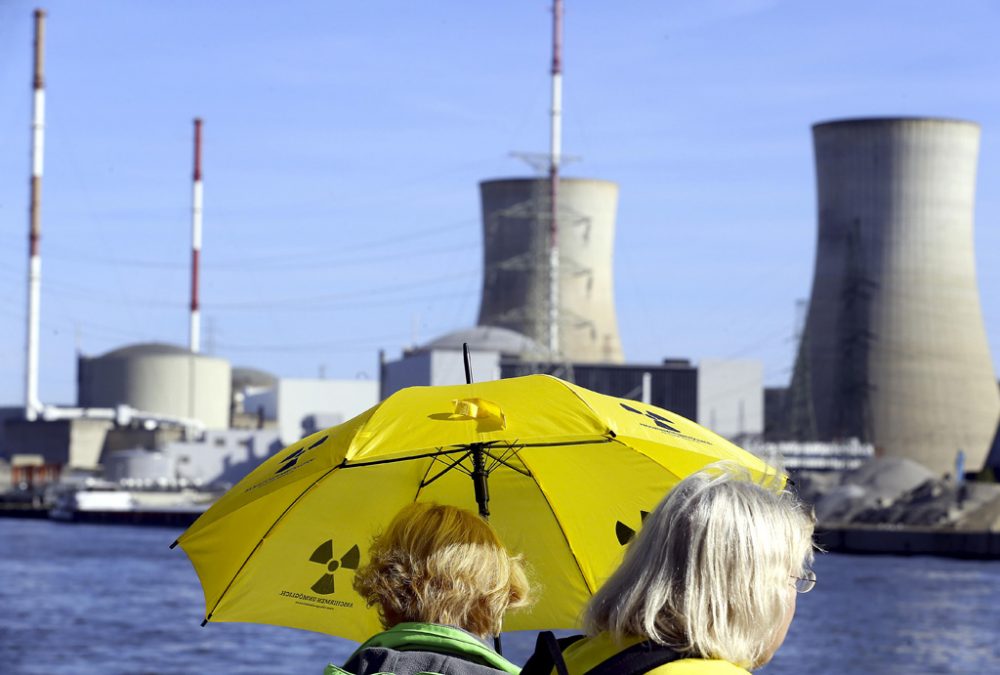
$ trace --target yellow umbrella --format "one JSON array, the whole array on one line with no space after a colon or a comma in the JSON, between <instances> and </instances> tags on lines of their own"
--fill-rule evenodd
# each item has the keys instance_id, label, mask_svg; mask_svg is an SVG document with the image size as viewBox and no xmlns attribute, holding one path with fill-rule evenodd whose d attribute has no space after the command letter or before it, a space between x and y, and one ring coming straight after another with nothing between
<instances>
[{"instance_id":1,"label":"yellow umbrella","mask_svg":"<svg viewBox=\"0 0 1000 675\"><path fill-rule=\"evenodd\" d=\"M584 603L620 562L623 547L642 519L680 479L714 461L733 460L759 474L773 471L762 461L694 422L654 406L602 395L544 374L474 384L403 389L350 421L304 438L267 460L226 493L178 539L197 571L205 594L207 620L281 624L361 640L381 630L376 614L352 588L353 571L365 562L370 541L407 502L432 501L486 513L510 551L523 554L536 587L534 607L509 614L504 625L507 630L575 627Z\"/></svg>"}]
</instances>

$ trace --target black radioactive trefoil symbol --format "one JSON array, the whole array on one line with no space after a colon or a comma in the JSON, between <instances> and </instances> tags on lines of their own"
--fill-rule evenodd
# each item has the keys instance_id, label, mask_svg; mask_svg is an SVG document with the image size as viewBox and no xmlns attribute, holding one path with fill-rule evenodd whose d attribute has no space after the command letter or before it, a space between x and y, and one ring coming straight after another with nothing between
<instances>
[{"instance_id":1,"label":"black radioactive trefoil symbol","mask_svg":"<svg viewBox=\"0 0 1000 675\"><path fill-rule=\"evenodd\" d=\"M663 416L651 411L646 411L645 415L654 421L655 424L660 428L679 433L681 432L671 424L671 420Z\"/></svg>"},{"instance_id":2,"label":"black radioactive trefoil symbol","mask_svg":"<svg viewBox=\"0 0 1000 675\"><path fill-rule=\"evenodd\" d=\"M280 474L290 469L297 464L298 460L306 451L314 449L327 440L328 436L323 436L309 446L297 449L281 460L282 466L275 471L275 474Z\"/></svg>"},{"instance_id":3,"label":"black radioactive trefoil symbol","mask_svg":"<svg viewBox=\"0 0 1000 675\"><path fill-rule=\"evenodd\" d=\"M680 430L674 427L671 420L657 413L650 411L642 411L624 403L620 403L621 407L627 411L641 415L643 415L653 421L659 428L678 433L680 433Z\"/></svg>"},{"instance_id":4,"label":"black radioactive trefoil symbol","mask_svg":"<svg viewBox=\"0 0 1000 675\"><path fill-rule=\"evenodd\" d=\"M285 472L296 464L300 456L304 453L304 449L300 448L286 457L282 461L282 466L275 472L278 474Z\"/></svg>"},{"instance_id":5,"label":"black radioactive trefoil symbol","mask_svg":"<svg viewBox=\"0 0 1000 675\"><path fill-rule=\"evenodd\" d=\"M321 595L333 594L335 590L334 573L340 568L357 570L360 562L360 552L357 545L352 546L338 561L334 556L333 539L326 541L319 545L309 558L311 562L325 565L328 572L324 574L310 587L314 592Z\"/></svg>"},{"instance_id":6,"label":"black radioactive trefoil symbol","mask_svg":"<svg viewBox=\"0 0 1000 675\"><path fill-rule=\"evenodd\" d=\"M633 539L637 532L621 521L617 521L615 528L617 538L621 545L623 546ZM640 518L643 523L650 512L645 511L640 511Z\"/></svg>"}]
</instances>

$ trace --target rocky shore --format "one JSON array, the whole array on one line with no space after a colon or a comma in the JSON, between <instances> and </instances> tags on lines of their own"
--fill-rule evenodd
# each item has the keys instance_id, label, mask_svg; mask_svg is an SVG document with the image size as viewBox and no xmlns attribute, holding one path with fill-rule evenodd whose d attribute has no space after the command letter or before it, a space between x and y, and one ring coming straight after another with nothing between
<instances>
[{"instance_id":1,"label":"rocky shore","mask_svg":"<svg viewBox=\"0 0 1000 675\"><path fill-rule=\"evenodd\" d=\"M939 477L918 463L902 458L876 458L856 470L845 472L801 472L791 474L800 495L814 505L817 521L818 541L826 550L844 552L898 554L924 554L979 558L1000 558L1000 484L975 481L958 481L951 477Z\"/></svg>"}]
</instances>

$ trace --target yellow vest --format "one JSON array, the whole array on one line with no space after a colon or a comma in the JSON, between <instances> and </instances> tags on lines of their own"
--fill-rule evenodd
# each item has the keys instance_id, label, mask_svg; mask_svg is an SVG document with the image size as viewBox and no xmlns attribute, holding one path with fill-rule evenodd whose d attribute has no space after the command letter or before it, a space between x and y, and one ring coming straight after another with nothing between
<instances>
[{"instance_id":1,"label":"yellow vest","mask_svg":"<svg viewBox=\"0 0 1000 675\"><path fill-rule=\"evenodd\" d=\"M581 675L626 648L640 642L643 638L630 638L621 643L616 643L608 633L602 633L592 638L585 638L570 645L563 653L568 672L572 675ZM648 672L648 675L748 675L748 671L725 660L685 658L668 663Z\"/></svg>"}]
</instances>

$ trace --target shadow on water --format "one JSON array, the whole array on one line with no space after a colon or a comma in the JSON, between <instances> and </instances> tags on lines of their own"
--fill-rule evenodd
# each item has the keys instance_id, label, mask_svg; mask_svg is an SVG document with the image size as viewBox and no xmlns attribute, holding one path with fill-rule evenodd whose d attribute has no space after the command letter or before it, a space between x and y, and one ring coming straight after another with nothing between
<instances>
[{"instance_id":1,"label":"shadow on water","mask_svg":"<svg viewBox=\"0 0 1000 675\"><path fill-rule=\"evenodd\" d=\"M283 628L245 624L211 624L201 629L203 598L198 580L183 551L167 549L179 532L171 529L68 524L0 519L0 659L4 672L32 674L70 668L76 674L217 672L224 673L287 673L320 672L327 661L343 662L356 643L324 635ZM828 554L817 559L818 586L812 593L799 597L798 610L785 644L772 663L757 672L767 675L798 673L943 673L1000 672L1000 604L1000 563L937 559L924 557L856 556ZM534 633L511 633L504 637L505 652L511 659L522 663L534 645Z\"/></svg>"}]
</instances>

